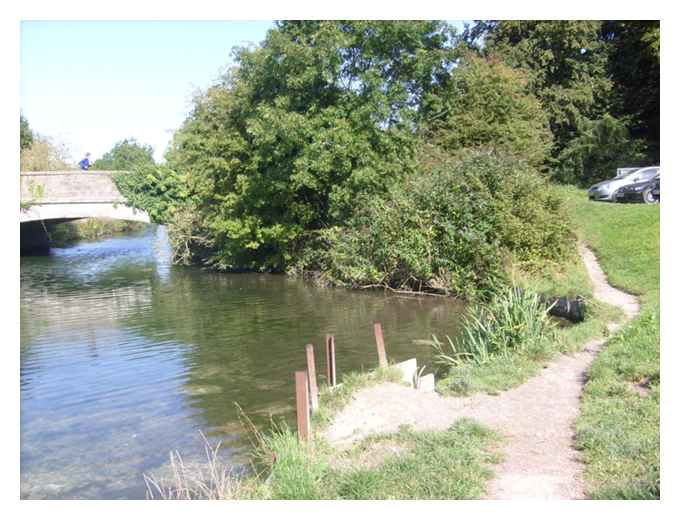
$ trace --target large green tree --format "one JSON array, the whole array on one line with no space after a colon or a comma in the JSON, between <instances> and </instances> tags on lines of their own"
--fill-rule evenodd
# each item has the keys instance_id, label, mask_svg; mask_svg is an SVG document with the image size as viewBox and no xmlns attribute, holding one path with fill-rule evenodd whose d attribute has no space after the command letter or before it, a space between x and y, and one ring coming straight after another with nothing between
<instances>
[{"instance_id":1,"label":"large green tree","mask_svg":"<svg viewBox=\"0 0 680 520\"><path fill-rule=\"evenodd\" d=\"M427 121L426 136L428 141L435 143L452 152L473 148L495 149L526 160L536 168L544 165L551 149L552 139L547 114L529 88L527 76L523 71L511 68L496 60L488 60L467 53L459 62L444 87L426 97L424 105L424 117Z\"/></svg>"},{"instance_id":2,"label":"large green tree","mask_svg":"<svg viewBox=\"0 0 680 520\"><path fill-rule=\"evenodd\" d=\"M117 142L110 151L106 152L102 157L94 162L93 168L99 170L129 170L137 167L154 165L153 150L151 146L139 143L133 138L128 138Z\"/></svg>"},{"instance_id":3,"label":"large green tree","mask_svg":"<svg viewBox=\"0 0 680 520\"><path fill-rule=\"evenodd\" d=\"M237 67L196 100L192 113L177 134L167 157L169 166L184 173L194 210L199 216L201 232L213 238L212 264L225 268L285 269L310 233L346 219L352 212L358 193L382 193L396 178L413 171L422 96L447 81L454 59L451 27L441 22L314 21L278 23L258 49L238 49L235 54Z\"/></svg>"},{"instance_id":4,"label":"large green tree","mask_svg":"<svg viewBox=\"0 0 680 520\"><path fill-rule=\"evenodd\" d=\"M617 167L638 165L659 160L659 25L657 21L606 22L590 20L573 21L480 21L465 30L464 39L469 47L486 56L498 59L528 75L530 87L548 113L554 140L551 165L557 179L584 185L612 174Z\"/></svg>"},{"instance_id":5,"label":"large green tree","mask_svg":"<svg viewBox=\"0 0 680 520\"><path fill-rule=\"evenodd\" d=\"M561 181L586 187L612 176L615 169L622 166L643 165L647 160L644 150L644 144L638 140L631 140L629 130L622 121L606 114L601 119L594 121L587 120L581 123L578 135L568 143L557 158L555 168L555 177Z\"/></svg>"},{"instance_id":6,"label":"large green tree","mask_svg":"<svg viewBox=\"0 0 680 520\"><path fill-rule=\"evenodd\" d=\"M609 70L614 83L615 113L629 121L632 135L646 140L648 144L648 154L651 159L659 161L660 115L660 25L658 19L649 21L614 21L604 22L602 28L602 37L608 42L609 58Z\"/></svg>"},{"instance_id":7,"label":"large green tree","mask_svg":"<svg viewBox=\"0 0 680 520\"><path fill-rule=\"evenodd\" d=\"M530 87L548 113L555 144L553 154L557 155L577 134L579 124L583 119L594 120L605 114L611 105L612 97L612 82L607 73L607 48L600 36L601 22L597 21L480 21L466 31L467 41L484 55L498 59L512 67L521 69L526 73Z\"/></svg>"}]
</instances>

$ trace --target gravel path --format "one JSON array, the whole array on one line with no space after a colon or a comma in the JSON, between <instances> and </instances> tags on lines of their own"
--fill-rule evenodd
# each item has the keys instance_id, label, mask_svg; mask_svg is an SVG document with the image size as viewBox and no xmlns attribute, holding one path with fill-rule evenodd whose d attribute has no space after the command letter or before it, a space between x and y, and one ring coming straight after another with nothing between
<instances>
[{"instance_id":1,"label":"gravel path","mask_svg":"<svg viewBox=\"0 0 680 520\"><path fill-rule=\"evenodd\" d=\"M444 430L459 418L466 417L475 419L504 435L507 440L503 445L504 461L495 468L495 477L489 485L487 499L525 498L536 499L575 499L584 497L583 468L578 452L573 448L573 425L578 415L585 373L606 340L595 340L586 344L581 352L571 355L560 355L539 374L522 385L495 396L481 394L462 398L446 398L434 393L422 393L398 384L387 383L360 391L324 433L327 439L336 446L345 447L371 434L396 432L401 424L411 425L417 430ZM627 322L639 312L639 304L636 298L610 286L593 253L581 244L579 251L593 284L596 299L622 308ZM623 324L609 323L610 330L615 331Z\"/></svg>"}]
</instances>

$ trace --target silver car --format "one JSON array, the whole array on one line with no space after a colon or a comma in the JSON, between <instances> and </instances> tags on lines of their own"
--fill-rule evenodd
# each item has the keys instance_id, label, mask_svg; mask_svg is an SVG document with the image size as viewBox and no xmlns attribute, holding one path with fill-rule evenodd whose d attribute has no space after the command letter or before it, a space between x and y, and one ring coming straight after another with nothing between
<instances>
[{"instance_id":1,"label":"silver car","mask_svg":"<svg viewBox=\"0 0 680 520\"><path fill-rule=\"evenodd\" d=\"M653 166L651 167L644 167L623 173L622 175L610 180L603 181L592 186L588 190L588 196L590 200L609 201L614 200L614 195L618 189L628 185L650 180L660 173L660 166Z\"/></svg>"}]
</instances>

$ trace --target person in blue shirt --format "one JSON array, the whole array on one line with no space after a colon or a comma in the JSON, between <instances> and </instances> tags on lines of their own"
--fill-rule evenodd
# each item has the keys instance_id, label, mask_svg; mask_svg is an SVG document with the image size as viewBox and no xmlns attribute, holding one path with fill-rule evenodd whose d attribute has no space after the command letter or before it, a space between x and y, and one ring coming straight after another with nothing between
<instances>
[{"instance_id":1,"label":"person in blue shirt","mask_svg":"<svg viewBox=\"0 0 680 520\"><path fill-rule=\"evenodd\" d=\"M88 153L85 154L85 156L78 164L80 167L80 169L85 171L89 170L89 169L92 164L89 159L90 155L89 151Z\"/></svg>"}]
</instances>

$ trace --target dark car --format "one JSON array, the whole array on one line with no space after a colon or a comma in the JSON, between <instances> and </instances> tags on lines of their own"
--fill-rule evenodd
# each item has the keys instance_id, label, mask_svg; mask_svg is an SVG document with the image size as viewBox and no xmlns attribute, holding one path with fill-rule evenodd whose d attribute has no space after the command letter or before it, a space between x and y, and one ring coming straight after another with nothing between
<instances>
[{"instance_id":1,"label":"dark car","mask_svg":"<svg viewBox=\"0 0 680 520\"><path fill-rule=\"evenodd\" d=\"M617 190L614 196L614 200L617 202L644 202L650 204L658 203L660 200L660 176L656 175L653 179L625 186Z\"/></svg>"}]
</instances>

